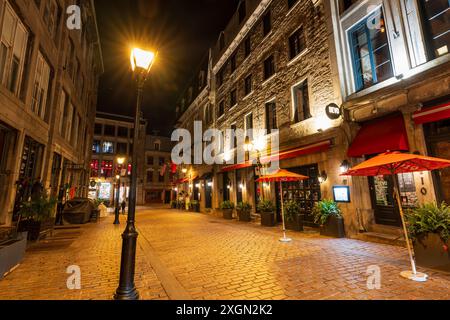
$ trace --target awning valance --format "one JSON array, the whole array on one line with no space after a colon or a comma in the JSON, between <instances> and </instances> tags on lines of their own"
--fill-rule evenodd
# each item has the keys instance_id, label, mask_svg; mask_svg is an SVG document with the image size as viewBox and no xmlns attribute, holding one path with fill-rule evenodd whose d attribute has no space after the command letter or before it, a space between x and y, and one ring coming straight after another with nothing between
<instances>
[{"instance_id":1,"label":"awning valance","mask_svg":"<svg viewBox=\"0 0 450 320\"><path fill-rule=\"evenodd\" d=\"M273 155L265 156L261 158L261 163L265 164L273 161L290 159L310 154L318 153L329 149L331 145L331 140L327 140L321 142L301 147L282 151L277 155ZM253 163L249 162L227 166L222 169L222 172L228 172L236 170L253 166Z\"/></svg>"},{"instance_id":2,"label":"awning valance","mask_svg":"<svg viewBox=\"0 0 450 320\"><path fill-rule=\"evenodd\" d=\"M348 151L348 156L357 158L362 156L383 153L389 151L409 151L409 146L403 115L400 113L395 113L388 116L369 121L364 123L350 147Z\"/></svg>"},{"instance_id":3,"label":"awning valance","mask_svg":"<svg viewBox=\"0 0 450 320\"><path fill-rule=\"evenodd\" d=\"M447 102L447 103L433 107L429 108L425 108L421 110L414 113L413 115L413 119L416 125L424 124L443 120L448 119L450 118L450 102Z\"/></svg>"}]
</instances>

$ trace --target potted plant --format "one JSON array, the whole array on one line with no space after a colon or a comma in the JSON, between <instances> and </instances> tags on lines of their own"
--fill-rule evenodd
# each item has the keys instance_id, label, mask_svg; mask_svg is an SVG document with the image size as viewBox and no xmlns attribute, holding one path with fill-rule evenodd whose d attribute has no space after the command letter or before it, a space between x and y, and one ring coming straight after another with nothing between
<instances>
[{"instance_id":1,"label":"potted plant","mask_svg":"<svg viewBox=\"0 0 450 320\"><path fill-rule=\"evenodd\" d=\"M250 222L251 220L251 213L252 207L250 203L246 202L241 202L236 206L236 210L239 218L239 221Z\"/></svg>"},{"instance_id":2,"label":"potted plant","mask_svg":"<svg viewBox=\"0 0 450 320\"><path fill-rule=\"evenodd\" d=\"M261 215L261 225L270 227L275 226L275 213L276 209L272 201L268 200L264 200L258 203L258 209Z\"/></svg>"},{"instance_id":3,"label":"potted plant","mask_svg":"<svg viewBox=\"0 0 450 320\"><path fill-rule=\"evenodd\" d=\"M405 215L407 227L412 239L416 261L419 266L432 268L446 271L450 271L450 255L449 251L450 239L450 206L444 203L438 205L434 203L429 203L407 211Z\"/></svg>"},{"instance_id":4,"label":"potted plant","mask_svg":"<svg viewBox=\"0 0 450 320\"><path fill-rule=\"evenodd\" d=\"M21 209L19 210L19 214L21 217L18 230L20 232L28 232L28 240L33 241L38 240L41 234L44 234L54 229L53 228L55 223L55 213L56 199L47 199L46 197L42 197L42 198L23 203Z\"/></svg>"},{"instance_id":5,"label":"potted plant","mask_svg":"<svg viewBox=\"0 0 450 320\"><path fill-rule=\"evenodd\" d=\"M337 203L331 200L322 200L313 208L312 213L313 214L315 223L320 224L320 233L321 235L339 238L344 238L345 236L344 222L343 221L342 213Z\"/></svg>"},{"instance_id":6,"label":"potted plant","mask_svg":"<svg viewBox=\"0 0 450 320\"><path fill-rule=\"evenodd\" d=\"M300 213L301 209L300 205L297 201L293 200L292 200L285 202L284 207L285 223L286 229L290 230L299 231L303 231L303 221L304 215Z\"/></svg>"},{"instance_id":7,"label":"potted plant","mask_svg":"<svg viewBox=\"0 0 450 320\"><path fill-rule=\"evenodd\" d=\"M191 211L196 212L200 212L200 202L197 200L192 200L190 203L190 205Z\"/></svg>"},{"instance_id":8,"label":"potted plant","mask_svg":"<svg viewBox=\"0 0 450 320\"><path fill-rule=\"evenodd\" d=\"M223 217L224 219L231 220L233 219L233 210L235 206L233 202L228 200L227 201L223 201L220 206L221 211L222 209Z\"/></svg>"}]
</instances>

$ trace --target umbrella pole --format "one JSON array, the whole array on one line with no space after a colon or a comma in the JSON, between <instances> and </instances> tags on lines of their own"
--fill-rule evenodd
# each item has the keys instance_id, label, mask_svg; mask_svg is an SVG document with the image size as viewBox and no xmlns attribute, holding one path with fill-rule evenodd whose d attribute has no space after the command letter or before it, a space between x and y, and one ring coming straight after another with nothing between
<instances>
[{"instance_id":1,"label":"umbrella pole","mask_svg":"<svg viewBox=\"0 0 450 320\"><path fill-rule=\"evenodd\" d=\"M414 255L411 244L407 228L403 210L400 196L399 185L396 177L393 173L394 187L394 191L401 218L403 230L408 251L411 265L413 271L405 271L401 273L401 276L415 281L423 282L427 281L427 275L422 273L418 273L416 267Z\"/></svg>"},{"instance_id":2,"label":"umbrella pole","mask_svg":"<svg viewBox=\"0 0 450 320\"><path fill-rule=\"evenodd\" d=\"M283 188L282 181L280 181L281 202L281 210L283 229L283 238L279 240L286 243L292 241L292 239L288 238L287 239L286 232L285 220L284 209L284 203Z\"/></svg>"}]
</instances>

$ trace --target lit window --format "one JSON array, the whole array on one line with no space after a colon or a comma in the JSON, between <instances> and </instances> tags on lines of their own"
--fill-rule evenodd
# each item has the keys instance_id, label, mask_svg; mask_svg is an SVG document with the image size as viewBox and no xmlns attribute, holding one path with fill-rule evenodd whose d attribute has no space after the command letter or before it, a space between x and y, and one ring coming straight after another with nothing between
<instances>
[{"instance_id":1,"label":"lit window","mask_svg":"<svg viewBox=\"0 0 450 320\"><path fill-rule=\"evenodd\" d=\"M37 61L33 91L32 96L32 101L31 108L34 113L38 115L41 119L45 118L47 99L50 77L50 68L41 53L39 51Z\"/></svg>"},{"instance_id":2,"label":"lit window","mask_svg":"<svg viewBox=\"0 0 450 320\"><path fill-rule=\"evenodd\" d=\"M393 77L393 69L389 45L387 36L382 8L380 7L366 19L356 25L349 31L349 35L355 82L356 91L358 91Z\"/></svg>"},{"instance_id":3,"label":"lit window","mask_svg":"<svg viewBox=\"0 0 450 320\"><path fill-rule=\"evenodd\" d=\"M293 96L294 112L293 123L297 123L305 120L311 118L309 101L308 90L308 82L304 80L304 82L294 87L293 88Z\"/></svg>"},{"instance_id":4,"label":"lit window","mask_svg":"<svg viewBox=\"0 0 450 320\"><path fill-rule=\"evenodd\" d=\"M115 143L106 141L104 142L103 143L102 149L103 153L109 154L113 154L114 152L114 144Z\"/></svg>"},{"instance_id":5,"label":"lit window","mask_svg":"<svg viewBox=\"0 0 450 320\"><path fill-rule=\"evenodd\" d=\"M435 0L431 1L427 0L420 0L423 9L423 13L425 28L424 32L429 46L429 53L432 58L438 57L447 54L450 48L450 1L446 0Z\"/></svg>"}]
</instances>

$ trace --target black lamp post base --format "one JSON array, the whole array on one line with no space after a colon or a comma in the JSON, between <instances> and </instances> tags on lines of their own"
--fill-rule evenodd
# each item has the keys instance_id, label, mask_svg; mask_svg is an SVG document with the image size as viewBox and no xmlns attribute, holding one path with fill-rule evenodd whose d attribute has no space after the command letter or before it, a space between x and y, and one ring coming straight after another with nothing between
<instances>
[{"instance_id":1,"label":"black lamp post base","mask_svg":"<svg viewBox=\"0 0 450 320\"><path fill-rule=\"evenodd\" d=\"M113 297L115 301L116 300L139 300L139 294L136 288L126 289L121 289L119 287Z\"/></svg>"},{"instance_id":2,"label":"black lamp post base","mask_svg":"<svg viewBox=\"0 0 450 320\"><path fill-rule=\"evenodd\" d=\"M114 225L119 225L120 223L119 214L119 210L117 207L115 210L115 218Z\"/></svg>"}]
</instances>

